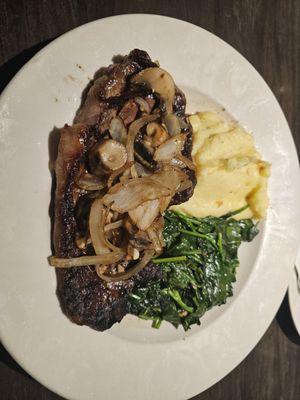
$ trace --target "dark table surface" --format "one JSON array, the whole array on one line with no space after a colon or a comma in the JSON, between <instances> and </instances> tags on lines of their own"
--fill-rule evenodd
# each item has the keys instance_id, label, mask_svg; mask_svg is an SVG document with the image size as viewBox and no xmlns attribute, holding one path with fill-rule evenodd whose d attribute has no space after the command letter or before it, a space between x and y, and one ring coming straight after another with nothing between
<instances>
[{"instance_id":1,"label":"dark table surface","mask_svg":"<svg viewBox=\"0 0 300 400\"><path fill-rule=\"evenodd\" d=\"M207 0L203 1L191 0L109 0L105 1L95 0L0 0L0 90L2 90L19 68L52 39L77 26L93 20L113 15L128 13L151 13L171 16L188 21L212 32L228 42L251 62L270 86L282 107L292 131L299 152L300 144L300 0ZM300 400L300 340L291 321L286 297L274 320L257 346L239 366L221 381L205 392L193 398L200 400ZM23 371L0 344L0 400L56 400L61 398L38 383Z\"/></svg>"}]
</instances>

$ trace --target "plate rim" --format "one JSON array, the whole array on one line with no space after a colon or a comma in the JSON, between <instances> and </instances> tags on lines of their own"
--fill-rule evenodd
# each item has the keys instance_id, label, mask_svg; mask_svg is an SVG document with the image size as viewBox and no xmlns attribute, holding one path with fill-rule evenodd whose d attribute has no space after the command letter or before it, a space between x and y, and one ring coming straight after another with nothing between
<instances>
[{"instance_id":1,"label":"plate rim","mask_svg":"<svg viewBox=\"0 0 300 400\"><path fill-rule=\"evenodd\" d=\"M229 47L243 59L259 76L269 91L273 99L277 104L285 121L289 133L289 137L292 141L293 146L296 157L297 158L295 143L285 116L279 104L279 103L272 90L267 84L263 78L250 62L241 54L230 45L218 36L194 24L180 19L156 14L134 13L136 14L121 14L95 20L79 26L67 32L56 38L35 54L14 76L2 91L0 99L0 105L1 105L8 93L13 87L15 83L28 68L30 68L32 63L38 58L48 51L67 35L71 35L75 32L85 28L87 25L98 24L105 20L136 17L138 18L149 17L157 17L162 19L171 20L185 24L203 31L207 34L216 38L224 44ZM22 360L15 355L12 348L6 346L6 342L3 334L1 331L1 324L0 327L0 339L3 345L21 367L37 380L54 392L60 394L61 396L65 396L65 394L47 383L46 381L26 367ZM256 341L253 345L249 347L247 354L238 362L231 366L228 371L215 381L214 384L222 379L241 363L256 345L258 341ZM272 321L272 319L270 322L259 336L259 340L264 334ZM280 304L284 296L285 292L284 291L279 301L276 302ZM199 392L195 392L194 395L199 394ZM298 185L298 193L299 191L300 185ZM205 390L212 385L209 385L206 389L202 389ZM72 398L76 399L78 398L74 397Z\"/></svg>"}]
</instances>

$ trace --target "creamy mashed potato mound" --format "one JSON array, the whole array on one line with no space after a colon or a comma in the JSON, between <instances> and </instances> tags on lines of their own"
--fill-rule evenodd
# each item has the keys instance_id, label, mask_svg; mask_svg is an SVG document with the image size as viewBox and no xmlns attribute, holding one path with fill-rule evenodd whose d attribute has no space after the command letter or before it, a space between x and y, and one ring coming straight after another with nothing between
<instances>
[{"instance_id":1,"label":"creamy mashed potato mound","mask_svg":"<svg viewBox=\"0 0 300 400\"><path fill-rule=\"evenodd\" d=\"M262 160L260 155L256 149L252 135L248 133L236 123L226 121L218 114L214 112L201 112L189 117L193 130L193 145L192 156L196 169L197 183L192 197L186 202L171 208L196 217L214 216L218 217L230 212L237 210L248 204L249 208L233 217L237 219L246 218L253 218L260 219L265 217L268 204L267 184L270 171L270 164Z\"/></svg>"}]
</instances>

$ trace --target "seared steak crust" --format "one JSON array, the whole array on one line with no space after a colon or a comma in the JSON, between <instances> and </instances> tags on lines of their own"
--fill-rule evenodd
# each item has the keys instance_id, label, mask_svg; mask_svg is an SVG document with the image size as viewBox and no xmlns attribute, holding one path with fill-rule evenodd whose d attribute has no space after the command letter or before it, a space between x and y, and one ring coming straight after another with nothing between
<instances>
[{"instance_id":1,"label":"seared steak crust","mask_svg":"<svg viewBox=\"0 0 300 400\"><path fill-rule=\"evenodd\" d=\"M108 67L106 74L96 80L88 92L86 100L76 115L73 126L66 126L62 129L56 164L56 181L54 235L55 256L60 257L75 257L92 253L90 246L85 250L80 250L76 245L76 233L78 229L75 217L77 200L85 195L86 191L76 188L75 183L76 178L82 165L87 165L87 154L90 148L103 137L108 134L107 130L111 119L122 110L125 124L132 118L128 104L136 94L130 92L128 85L129 77L145 68L156 66L145 51L133 50L122 62ZM81 325L87 325L97 330L103 331L122 319L126 313L126 294L131 291L135 284L143 284L161 277L161 269L156 265L149 263L140 273L125 281L113 283L106 283L99 278L92 267L57 269L57 293L63 312L75 323ZM184 116L186 102L183 93L177 88L173 111L180 116ZM191 195L193 190L189 189L174 196L173 203L185 202ZM188 128L188 137L183 154L190 158L191 152L191 132ZM143 93L144 97L149 95L149 101L154 102L153 94ZM194 183L195 179L192 171L186 170Z\"/></svg>"}]
</instances>

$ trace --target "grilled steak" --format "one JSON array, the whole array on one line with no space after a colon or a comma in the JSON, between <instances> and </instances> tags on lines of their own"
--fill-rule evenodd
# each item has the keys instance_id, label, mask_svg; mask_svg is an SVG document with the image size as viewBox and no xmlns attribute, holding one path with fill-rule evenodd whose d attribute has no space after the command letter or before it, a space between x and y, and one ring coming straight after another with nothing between
<instances>
[{"instance_id":1,"label":"grilled steak","mask_svg":"<svg viewBox=\"0 0 300 400\"><path fill-rule=\"evenodd\" d=\"M158 100L152 92L146 89L142 89L137 93L129 84L130 77L146 68L157 66L150 58L146 52L139 50L134 50L120 62L110 66L104 75L98 78L91 87L83 104L76 115L73 126L65 126L61 131L61 135L56 163L56 184L54 234L53 239L56 257L65 258L76 257L94 254L92 245L82 249L77 245L76 240L79 230L86 229L77 219L78 210L82 202L88 208L90 195L84 190L76 187L76 180L79 173L83 168L88 169L88 152L97 142L108 135L108 130L111 119L118 114L126 126L136 119L139 111L134 99L137 95L141 97L153 108L158 104ZM116 322L120 322L126 313L126 294L130 292L135 285L145 284L161 277L161 271L159 267L150 262L142 271L126 280L118 282L105 282L98 277L93 267L57 269L57 293L63 312L75 323L81 325L87 325L94 329L102 331L111 327ZM185 116L185 98L182 92L176 88L173 112L184 119ZM178 193L172 199L173 204L185 201L192 195L195 178L193 171L185 169L193 183L192 187ZM188 125L186 131L187 137L182 154L190 159L191 152L191 132Z\"/></svg>"}]
</instances>

